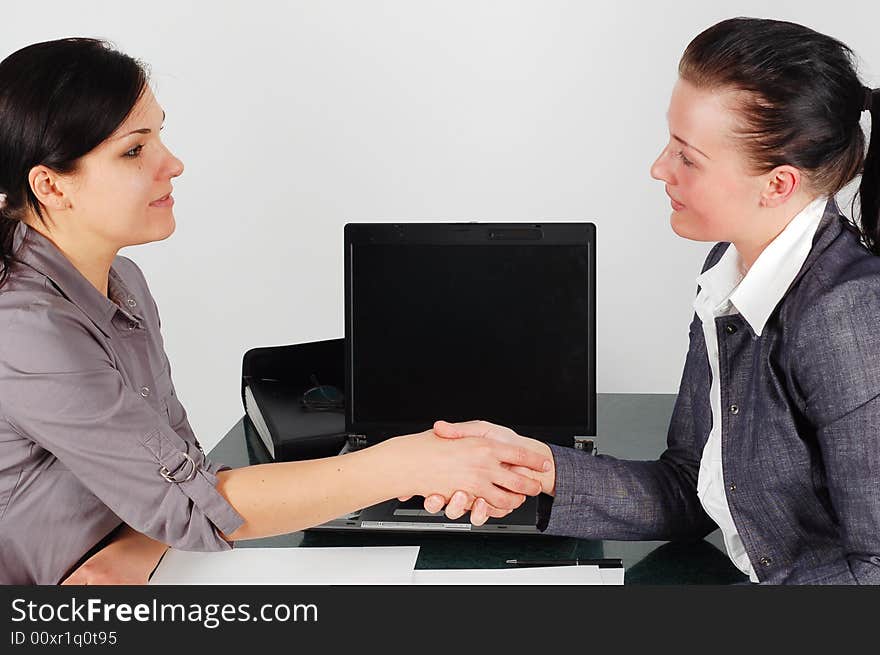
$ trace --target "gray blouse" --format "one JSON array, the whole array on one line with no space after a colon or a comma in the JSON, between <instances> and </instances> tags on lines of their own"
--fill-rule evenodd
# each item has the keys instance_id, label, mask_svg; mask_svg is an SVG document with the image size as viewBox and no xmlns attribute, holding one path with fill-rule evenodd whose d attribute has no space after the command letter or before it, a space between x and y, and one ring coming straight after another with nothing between
<instances>
[{"instance_id":1,"label":"gray blouse","mask_svg":"<svg viewBox=\"0 0 880 655\"><path fill-rule=\"evenodd\" d=\"M0 584L56 584L83 556L122 523L173 547L190 550L225 550L232 546L220 536L234 532L244 520L216 489L216 473L228 467L207 460L193 433L174 388L161 334L158 310L141 271L128 257L116 256L109 273L109 299L96 290L49 240L22 222L15 231L13 249L19 261L10 266L8 279L0 289Z\"/></svg>"}]
</instances>

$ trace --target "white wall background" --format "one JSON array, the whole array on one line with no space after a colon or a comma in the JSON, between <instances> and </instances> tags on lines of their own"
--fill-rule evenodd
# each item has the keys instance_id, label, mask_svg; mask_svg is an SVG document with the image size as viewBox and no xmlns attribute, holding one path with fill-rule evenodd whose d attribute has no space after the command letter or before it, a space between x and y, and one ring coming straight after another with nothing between
<instances>
[{"instance_id":1,"label":"white wall background","mask_svg":"<svg viewBox=\"0 0 880 655\"><path fill-rule=\"evenodd\" d=\"M683 361L696 277L709 245L681 240L669 229L669 204L662 184L649 178L648 168L668 137L665 115L680 53L695 34L721 19L739 15L795 20L845 41L861 56L863 80L878 86L880 7L864 2L639 2L345 0L341 1L211 3L180 0L137 3L43 0L39 3L3 3L0 57L33 42L75 35L103 37L151 65L157 97L168 114L163 139L187 166L175 185L177 232L167 241L125 250L144 269L162 313L163 331L177 389L197 434L209 446L217 442L242 414L239 393L241 356L250 347L332 338L343 334L342 228L345 222L375 220L594 221L598 232L598 391L675 393Z\"/></svg>"}]
</instances>

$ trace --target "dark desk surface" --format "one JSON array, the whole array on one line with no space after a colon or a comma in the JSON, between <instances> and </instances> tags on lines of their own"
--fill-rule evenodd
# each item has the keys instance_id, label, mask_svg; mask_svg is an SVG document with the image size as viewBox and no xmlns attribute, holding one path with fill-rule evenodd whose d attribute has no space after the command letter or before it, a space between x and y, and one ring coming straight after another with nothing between
<instances>
[{"instance_id":1,"label":"dark desk surface","mask_svg":"<svg viewBox=\"0 0 880 655\"><path fill-rule=\"evenodd\" d=\"M522 535L446 534L305 531L271 538L238 542L237 547L369 546L421 545L416 569L453 568L501 568L506 559L550 559L620 557L626 567L626 584L725 584L747 580L731 563L724 553L720 532L716 530L704 540L693 542L633 542L588 540L540 535ZM628 459L655 459L663 450L675 396L666 394L599 394L597 403L598 433L597 440L598 452ZM267 462L267 453L249 420L243 417L209 453L213 459L233 467Z\"/></svg>"}]
</instances>

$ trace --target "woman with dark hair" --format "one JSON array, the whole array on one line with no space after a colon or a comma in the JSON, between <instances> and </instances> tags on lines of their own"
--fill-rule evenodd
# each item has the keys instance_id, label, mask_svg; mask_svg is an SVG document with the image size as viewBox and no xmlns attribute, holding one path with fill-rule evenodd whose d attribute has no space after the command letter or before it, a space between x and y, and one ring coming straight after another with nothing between
<instances>
[{"instance_id":1,"label":"woman with dark hair","mask_svg":"<svg viewBox=\"0 0 880 655\"><path fill-rule=\"evenodd\" d=\"M541 489L537 480L511 470L510 464L523 464L539 472L550 465L544 456L522 447L471 439L460 446L428 432L394 438L373 447L332 458L230 469L205 458L175 392L159 328L158 310L139 267L117 253L122 247L166 239L174 230L172 182L184 169L159 138L165 115L149 87L141 64L94 39L67 39L28 46L0 63L0 417L0 583L144 583L167 547L194 550L227 550L233 541L296 531L393 497L438 492L447 496L461 486L488 499L502 516Z\"/></svg>"},{"instance_id":2,"label":"woman with dark hair","mask_svg":"<svg viewBox=\"0 0 880 655\"><path fill-rule=\"evenodd\" d=\"M592 538L635 540L700 538L720 527L729 559L754 583L880 583L880 256L880 95L858 80L849 47L832 38L790 22L740 18L723 21L699 34L685 50L667 113L671 139L651 168L651 175L664 183L672 205L672 228L680 237L714 242L699 278L688 353L664 451L657 461L627 461L541 444L486 422L438 423L434 431L446 437L481 436L511 444L527 445L554 458L554 469L542 476L539 527L547 533ZM834 195L859 174L860 226L852 225L838 210ZM452 518L473 506L472 521L484 520L487 504L464 492L454 495L446 510ZM871 137L866 156L860 116L871 113ZM439 510L448 497L427 497L426 509Z\"/></svg>"}]
</instances>

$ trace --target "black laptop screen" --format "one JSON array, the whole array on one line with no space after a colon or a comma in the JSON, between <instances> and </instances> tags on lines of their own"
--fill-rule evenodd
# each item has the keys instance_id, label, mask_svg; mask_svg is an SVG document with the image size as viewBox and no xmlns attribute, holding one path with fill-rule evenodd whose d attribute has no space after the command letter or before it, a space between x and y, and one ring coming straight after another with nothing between
<instances>
[{"instance_id":1,"label":"black laptop screen","mask_svg":"<svg viewBox=\"0 0 880 655\"><path fill-rule=\"evenodd\" d=\"M356 428L395 431L425 429L436 419L461 420L480 418L521 429L542 431L575 430L577 434L591 434L590 397L594 372L590 345L594 325L589 245L485 244L362 243L350 246L348 329L350 338L348 387L351 424Z\"/></svg>"}]
</instances>

